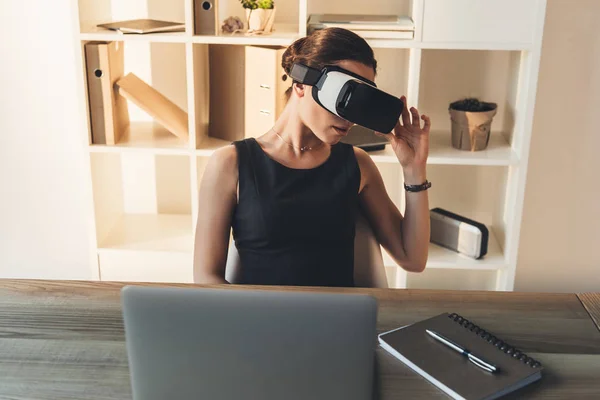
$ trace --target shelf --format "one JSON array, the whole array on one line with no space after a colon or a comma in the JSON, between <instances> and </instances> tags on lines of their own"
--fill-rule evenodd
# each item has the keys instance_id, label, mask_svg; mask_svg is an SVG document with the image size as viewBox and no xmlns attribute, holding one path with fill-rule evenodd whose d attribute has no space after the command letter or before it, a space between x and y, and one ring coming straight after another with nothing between
<instances>
[{"instance_id":1,"label":"shelf","mask_svg":"<svg viewBox=\"0 0 600 400\"><path fill-rule=\"evenodd\" d=\"M188 145L186 142L172 134L162 126L153 122L141 121L132 122L129 129L117 145L109 145L91 144L89 147L90 152L113 152L117 153L124 152L149 152L153 154L189 155Z\"/></svg>"},{"instance_id":2,"label":"shelf","mask_svg":"<svg viewBox=\"0 0 600 400\"><path fill-rule=\"evenodd\" d=\"M432 132L430 136L430 149L428 159L428 164L463 165L498 166L503 166L514 165L518 163L518 157L512 149L510 145L502 134L493 132L486 150L472 152L454 149L450 142L450 133ZM369 153L375 162L390 163L399 163L390 145L386 145L385 150L370 152Z\"/></svg>"},{"instance_id":3,"label":"shelf","mask_svg":"<svg viewBox=\"0 0 600 400\"><path fill-rule=\"evenodd\" d=\"M518 158L502 134L493 134L487 149L482 151L471 152L454 149L449 142L451 134L432 133L430 139L430 151L428 159L428 164L463 165L496 166L506 166L518 164ZM89 146L90 152L98 153L105 152L148 152L156 154L189 155L187 144L156 123L139 121L132 123L130 131L126 133L117 145L97 145L93 144ZM210 137L199 144L196 155L201 156L211 156L214 151L231 144L231 141ZM399 163L390 145L387 145L385 150L369 152L369 154L375 162L384 163Z\"/></svg>"},{"instance_id":4,"label":"shelf","mask_svg":"<svg viewBox=\"0 0 600 400\"><path fill-rule=\"evenodd\" d=\"M506 268L506 264L503 253L494 235L490 231L490 236L488 244L488 253L484 258L477 260L471 258L431 243L429 245L429 254L426 269L446 269L469 270L500 270ZM383 259L385 267L396 266L395 261L390 257L386 251L382 248Z\"/></svg>"},{"instance_id":5,"label":"shelf","mask_svg":"<svg viewBox=\"0 0 600 400\"><path fill-rule=\"evenodd\" d=\"M191 215L177 214L123 214L117 221L104 241L100 243L98 251L103 252L113 250L153 251L174 252L192 252L193 246L192 224Z\"/></svg>"},{"instance_id":6,"label":"shelf","mask_svg":"<svg viewBox=\"0 0 600 400\"><path fill-rule=\"evenodd\" d=\"M509 42L505 43L481 42L483 43L469 42L416 42L414 47L423 49L452 50L481 50L504 51L527 51L531 50L532 46L530 43L511 43Z\"/></svg>"},{"instance_id":7,"label":"shelf","mask_svg":"<svg viewBox=\"0 0 600 400\"><path fill-rule=\"evenodd\" d=\"M169 32L145 34L124 34L114 31L102 28L99 28L94 24L89 23L81 27L81 32L79 36L81 41L131 41L177 43L184 43L189 41L189 36L184 32Z\"/></svg>"},{"instance_id":8,"label":"shelf","mask_svg":"<svg viewBox=\"0 0 600 400\"><path fill-rule=\"evenodd\" d=\"M373 48L401 48L409 49L411 48L427 50L479 50L502 51L527 51L531 50L531 44L527 43L474 43L470 42L460 43L448 43L426 42L408 39L366 39L367 43Z\"/></svg>"},{"instance_id":9,"label":"shelf","mask_svg":"<svg viewBox=\"0 0 600 400\"><path fill-rule=\"evenodd\" d=\"M218 35L197 35L191 36L192 43L209 44L225 44L248 45L262 45L285 46L289 45L294 41L300 37L298 26L293 24L275 24L273 32L267 35L247 35L242 32L233 34L229 33L222 33Z\"/></svg>"},{"instance_id":10,"label":"shelf","mask_svg":"<svg viewBox=\"0 0 600 400\"><path fill-rule=\"evenodd\" d=\"M124 34L90 25L86 26L80 33L80 40L85 41L134 41L149 42L182 43L217 44L252 45L262 45L287 46L300 37L297 25L287 24L276 24L275 29L270 35L247 35L244 33L238 33L232 34L226 33L222 33L218 35L189 35L184 32L174 32L143 34Z\"/></svg>"},{"instance_id":11,"label":"shelf","mask_svg":"<svg viewBox=\"0 0 600 400\"><path fill-rule=\"evenodd\" d=\"M405 49L416 48L420 48L420 42L416 41L413 39L371 39L367 38L366 41L373 49L382 48L380 49L386 48Z\"/></svg>"},{"instance_id":12,"label":"shelf","mask_svg":"<svg viewBox=\"0 0 600 400\"><path fill-rule=\"evenodd\" d=\"M234 34L222 33L218 35L189 35L185 32L171 32L144 34L124 34L114 31L97 27L93 24L86 24L80 31L80 41L131 41L177 43L189 43L252 45L262 45L287 46L300 37L298 26L293 24L275 24L275 29L270 35L247 35L243 32ZM458 42L454 43L434 42L425 42L412 39L365 39L372 48L422 49L453 50L470 50L529 51L533 46L529 43L494 43Z\"/></svg>"}]
</instances>

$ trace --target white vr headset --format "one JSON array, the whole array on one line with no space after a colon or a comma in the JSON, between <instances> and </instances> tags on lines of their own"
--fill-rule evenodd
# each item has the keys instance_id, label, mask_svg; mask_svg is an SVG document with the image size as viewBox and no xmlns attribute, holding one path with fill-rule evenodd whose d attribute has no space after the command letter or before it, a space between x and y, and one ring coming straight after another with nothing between
<instances>
[{"instance_id":1,"label":"white vr headset","mask_svg":"<svg viewBox=\"0 0 600 400\"><path fill-rule=\"evenodd\" d=\"M400 99L377 88L375 83L361 76L337 66L326 66L321 70L301 64L294 63L290 72L291 78L296 82L312 86L312 96L318 104L335 115L353 123L381 133L390 133L398 121L403 110L404 104Z\"/></svg>"}]
</instances>

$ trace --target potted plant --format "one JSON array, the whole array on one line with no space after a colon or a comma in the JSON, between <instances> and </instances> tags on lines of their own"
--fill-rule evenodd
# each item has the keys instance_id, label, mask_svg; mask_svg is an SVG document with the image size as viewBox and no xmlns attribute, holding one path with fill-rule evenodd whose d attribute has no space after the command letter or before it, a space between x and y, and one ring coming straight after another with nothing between
<instances>
[{"instance_id":1,"label":"potted plant","mask_svg":"<svg viewBox=\"0 0 600 400\"><path fill-rule=\"evenodd\" d=\"M493 118L496 114L497 110L497 103L483 102L476 98L466 98L451 103L449 106L449 112L451 120L451 126L452 146L457 149L471 151L479 151L487 148L491 131L491 126Z\"/></svg>"},{"instance_id":2,"label":"potted plant","mask_svg":"<svg viewBox=\"0 0 600 400\"><path fill-rule=\"evenodd\" d=\"M248 26L248 32L251 33L267 33L271 32L275 13L275 5L273 0L240 0L241 3L246 12L246 18Z\"/></svg>"}]
</instances>

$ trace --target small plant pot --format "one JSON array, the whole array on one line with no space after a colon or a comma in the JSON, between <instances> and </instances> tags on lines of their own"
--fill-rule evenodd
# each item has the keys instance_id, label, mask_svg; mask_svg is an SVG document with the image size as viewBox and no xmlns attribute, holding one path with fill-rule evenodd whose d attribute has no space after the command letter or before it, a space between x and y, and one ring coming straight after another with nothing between
<instances>
[{"instance_id":1,"label":"small plant pot","mask_svg":"<svg viewBox=\"0 0 600 400\"><path fill-rule=\"evenodd\" d=\"M246 19L249 33L270 33L272 30L273 23L275 15L275 7L272 9L246 9Z\"/></svg>"},{"instance_id":2,"label":"small plant pot","mask_svg":"<svg viewBox=\"0 0 600 400\"><path fill-rule=\"evenodd\" d=\"M491 132L491 126L493 118L497 112L497 103L492 103L480 102L476 99L466 99L452 103L449 108L449 112L451 120L451 130L452 146L457 149L468 151L478 151L485 150L488 145Z\"/></svg>"}]
</instances>

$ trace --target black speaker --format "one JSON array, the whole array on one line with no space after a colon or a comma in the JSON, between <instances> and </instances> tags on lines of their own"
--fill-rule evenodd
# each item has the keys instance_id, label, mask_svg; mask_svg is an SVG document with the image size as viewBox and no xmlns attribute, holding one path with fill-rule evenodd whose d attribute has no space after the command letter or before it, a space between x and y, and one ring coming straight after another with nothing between
<instances>
[{"instance_id":1,"label":"black speaker","mask_svg":"<svg viewBox=\"0 0 600 400\"><path fill-rule=\"evenodd\" d=\"M218 35L218 23L217 0L194 0L194 35Z\"/></svg>"}]
</instances>

